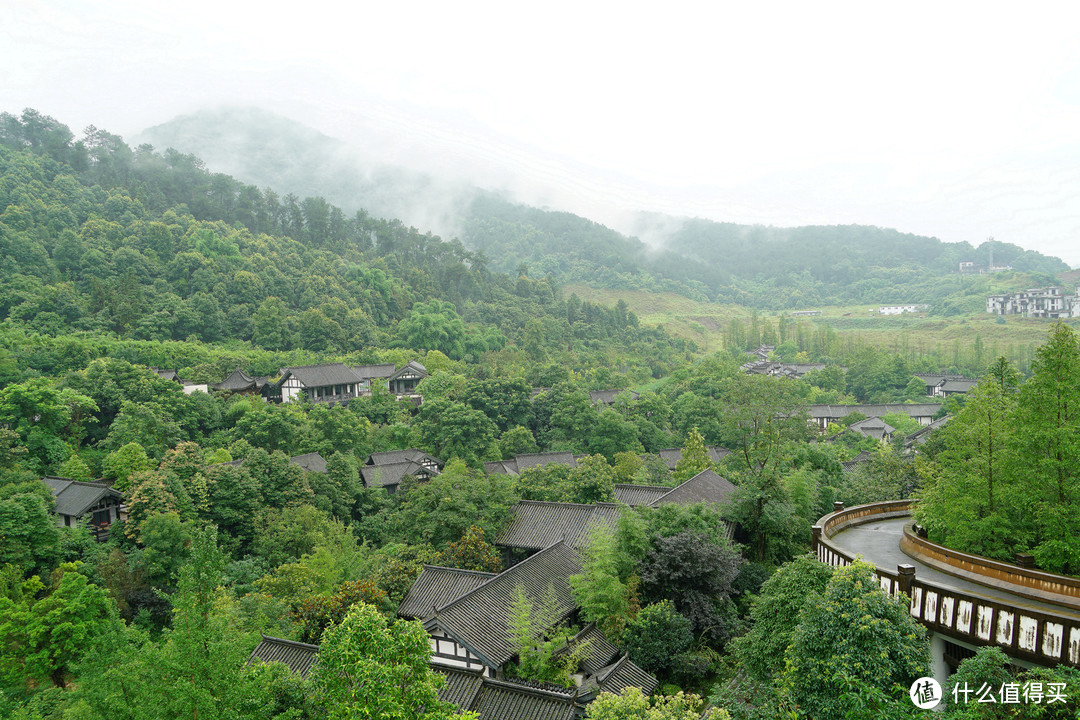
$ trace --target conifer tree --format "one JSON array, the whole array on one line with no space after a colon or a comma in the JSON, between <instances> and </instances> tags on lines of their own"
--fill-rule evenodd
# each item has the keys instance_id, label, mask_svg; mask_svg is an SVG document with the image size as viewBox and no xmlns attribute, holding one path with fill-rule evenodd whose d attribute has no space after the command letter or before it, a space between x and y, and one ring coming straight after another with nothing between
<instances>
[{"instance_id":1,"label":"conifer tree","mask_svg":"<svg viewBox=\"0 0 1080 720\"><path fill-rule=\"evenodd\" d=\"M686 444L682 451L682 455L676 466L674 477L677 481L682 482L696 475L706 469L710 469L712 465L704 439L698 428L694 426L688 434Z\"/></svg>"}]
</instances>

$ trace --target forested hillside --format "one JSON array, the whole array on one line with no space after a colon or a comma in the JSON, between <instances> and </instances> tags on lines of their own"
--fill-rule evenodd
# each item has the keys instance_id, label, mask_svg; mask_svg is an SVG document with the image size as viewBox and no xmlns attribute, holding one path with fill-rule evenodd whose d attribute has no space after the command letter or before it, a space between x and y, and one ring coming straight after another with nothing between
<instances>
[{"instance_id":1,"label":"forested hillside","mask_svg":"<svg viewBox=\"0 0 1080 720\"><path fill-rule=\"evenodd\" d=\"M600 357L617 352L624 365L663 363L691 348L656 331L641 329L625 308L603 308L562 298L557 287L546 279L514 278L488 270L485 255L403 225L400 221L375 219L361 210L349 216L319 197L280 196L207 171L196 157L169 151L159 155L144 145L132 151L119 137L93 128L78 142L67 127L31 112L20 118L5 114L0 139L0 206L0 252L5 258L0 313L14 327L52 337L78 331L141 340L247 341L263 350L328 352L399 346L440 351L456 361L503 348L509 340L544 357L553 346ZM22 358L30 368L49 371L32 360ZM273 369L256 362L254 372Z\"/></svg>"},{"instance_id":2,"label":"forested hillside","mask_svg":"<svg viewBox=\"0 0 1080 720\"><path fill-rule=\"evenodd\" d=\"M602 288L672 290L690 297L774 309L826 304L919 302L935 304L948 313L963 312L970 304L962 301L984 290L957 275L960 261L972 261L981 267L1010 265L1019 272L1044 274L1046 281L1068 268L1062 261L1001 241L987 241L976 247L874 227L856 225L780 228L641 214L635 226L648 229L651 245L570 213L534 208L507 200L504 196L413 172L366 164L344 145L300 125L259 111L239 110L186 116L146 131L145 136L159 147L175 147L221 163L239 177L262 186L280 183L299 195L322 193L348 210L395 211L423 229L425 222L457 235L468 248L483 250L494 268L509 273L523 266L534 276L552 275L558 282L584 282Z\"/></svg>"}]
</instances>

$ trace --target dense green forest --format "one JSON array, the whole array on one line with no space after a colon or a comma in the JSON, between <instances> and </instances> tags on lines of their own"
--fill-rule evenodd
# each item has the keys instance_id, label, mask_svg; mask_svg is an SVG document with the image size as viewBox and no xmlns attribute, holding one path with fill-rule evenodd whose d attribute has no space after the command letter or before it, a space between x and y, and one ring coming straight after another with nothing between
<instances>
[{"instance_id":1,"label":"dense green forest","mask_svg":"<svg viewBox=\"0 0 1080 720\"><path fill-rule=\"evenodd\" d=\"M232 169L234 174L256 184L284 187L300 195L319 194L347 209L364 208L424 225L425 221L457 235L468 248L483 251L494 269L512 273L522 266L533 276L551 276L560 283L577 282L615 289L671 290L692 298L771 309L858 303L930 303L940 315L975 311L988 289L989 278L957 274L960 261L972 261L981 269L993 264L1036 275L1035 284L1052 284L1055 274L1069 269L1061 260L991 239L976 247L875 227L853 225L788 228L748 225L642 214L635 223L643 228L666 228L651 245L570 213L536 208L511 201L500 195L398 168L375 166L350 152L348 146L285 118L252 109L233 109L184 116L145 131L144 137L159 146L180 148Z\"/></svg>"},{"instance_id":2,"label":"dense green forest","mask_svg":"<svg viewBox=\"0 0 1080 720\"><path fill-rule=\"evenodd\" d=\"M1080 413L1080 343L1074 330L1058 322L1050 332L1048 342L1037 350L1032 376L1025 381L1003 357L993 363L977 388L967 395L965 406L953 423L943 429L939 440L944 446L935 463L925 467L923 498L915 517L929 530L932 538L956 549L1011 562L1017 553L1031 553L1041 569L1080 575L1080 539L1074 531L1080 512Z\"/></svg>"},{"instance_id":3,"label":"dense green forest","mask_svg":"<svg viewBox=\"0 0 1080 720\"><path fill-rule=\"evenodd\" d=\"M587 718L698 717L703 696L736 718L912 716L903 683L928 668L925 634L901 606L880 593L863 563L835 572L805 556L812 524L838 500L851 504L910 496L928 477L925 463L949 452L931 443L924 457L905 455L901 433L891 445L834 426L826 443L811 430L804 413L810 403L922 401L926 386L911 373L939 368L841 339L827 328L757 318L732 329L730 348L707 356L656 327L644 327L626 307L585 303L527 268L508 276L489 267L484 253L360 211L348 214L320 197L281 196L208 171L195 156L128 147L118 136L91 127L78 140L64 124L30 110L0 117L0 716L20 718L335 718L378 709L386 717L450 718L455 710L437 701L422 630L394 614L424 563L480 571L503 569L493 542L521 499L576 503L612 502L616 482L673 486L710 468L737 485L731 504L622 509L614 529L591 536L582 572L571 580L582 613L663 684L656 700L628 694L589 705ZM268 403L242 394L185 392L149 367L174 368L186 379L215 382L235 368L270 376L283 367L323 362L404 364L412 359L427 366L418 408L380 389L340 406L312 402ZM58 527L44 475L103 480L124 494L128 513L99 544L86 526ZM445 461L441 474L393 493L363 483L359 468L373 452L415 447ZM542 627L522 634L515 673L528 680L566 683L569 671L551 649L571 628ZM320 669L301 679L279 665L245 664L261 634L321 645ZM786 359L830 361L800 380L743 373L744 349L771 339ZM515 475L485 474L482 463L550 449L576 454L576 466L546 464ZM831 656L819 638L838 637L851 650L834 679L816 683ZM861 636L837 618L860 611L890 629L873 638ZM326 459L326 472L310 472L288 458L316 451ZM610 407L593 403L589 390L626 390ZM520 628L544 623L522 602L515 607ZM683 449L673 472L656 453L665 448ZM716 463L706 448L717 444L731 451ZM949 400L941 414L963 408L963 400ZM842 464L868 451L853 470Z\"/></svg>"}]
</instances>

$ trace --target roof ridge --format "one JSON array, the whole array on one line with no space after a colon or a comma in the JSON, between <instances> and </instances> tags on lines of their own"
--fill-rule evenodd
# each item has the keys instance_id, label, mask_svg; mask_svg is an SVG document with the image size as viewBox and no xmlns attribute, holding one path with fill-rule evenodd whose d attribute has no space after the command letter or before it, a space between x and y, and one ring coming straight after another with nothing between
<instances>
[{"instance_id":1,"label":"roof ridge","mask_svg":"<svg viewBox=\"0 0 1080 720\"><path fill-rule=\"evenodd\" d=\"M595 507L601 503L572 503L553 501L525 500L520 500L519 505L525 504L534 505L562 506L571 507ZM608 505L615 505L615 503L602 503Z\"/></svg>"},{"instance_id":2,"label":"roof ridge","mask_svg":"<svg viewBox=\"0 0 1080 720\"><path fill-rule=\"evenodd\" d=\"M557 690L553 688L539 687L526 683L531 681L522 682L507 678L501 679L496 679L488 677L483 677L484 685L500 687L522 691L532 694L573 702L577 696L577 688L567 688L564 690Z\"/></svg>"},{"instance_id":3,"label":"roof ridge","mask_svg":"<svg viewBox=\"0 0 1080 720\"><path fill-rule=\"evenodd\" d=\"M82 481L71 479L63 478L68 480L72 484L93 487L110 489L112 487L102 482L92 481Z\"/></svg>"},{"instance_id":4,"label":"roof ridge","mask_svg":"<svg viewBox=\"0 0 1080 720\"><path fill-rule=\"evenodd\" d=\"M678 489L678 488L708 472L710 472L718 477L722 477L717 473L711 467L704 469L692 476L682 483L673 489Z\"/></svg>"},{"instance_id":5,"label":"roof ridge","mask_svg":"<svg viewBox=\"0 0 1080 720\"><path fill-rule=\"evenodd\" d=\"M299 365L293 365L285 366L285 369L296 369L316 367L323 367L337 365L341 365L346 367L350 367L343 362L339 361L337 362L317 363L313 364Z\"/></svg>"},{"instance_id":6,"label":"roof ridge","mask_svg":"<svg viewBox=\"0 0 1080 720\"><path fill-rule=\"evenodd\" d=\"M271 641L283 644L291 645L307 649L319 650L320 646L272 636L268 636L260 632L263 641Z\"/></svg>"},{"instance_id":7,"label":"roof ridge","mask_svg":"<svg viewBox=\"0 0 1080 720\"><path fill-rule=\"evenodd\" d=\"M500 573L495 573L484 571L456 568L448 566L443 566L424 563L422 565L423 568L429 568L437 570L450 570L459 573L464 573L494 577Z\"/></svg>"},{"instance_id":8,"label":"roof ridge","mask_svg":"<svg viewBox=\"0 0 1080 720\"><path fill-rule=\"evenodd\" d=\"M562 451L544 451L533 453L522 453L515 455L515 459L519 457L528 457L548 455L574 455L573 451L569 450Z\"/></svg>"},{"instance_id":9,"label":"roof ridge","mask_svg":"<svg viewBox=\"0 0 1080 720\"><path fill-rule=\"evenodd\" d=\"M615 662L598 672L596 676L599 684L606 681L614 672L622 667L628 660L629 656L629 652L624 652Z\"/></svg>"},{"instance_id":10,"label":"roof ridge","mask_svg":"<svg viewBox=\"0 0 1080 720\"><path fill-rule=\"evenodd\" d=\"M697 479L706 473L710 472L721 480L730 483L727 479L717 473L711 468L706 468L673 488L668 492L653 500L648 506L655 507L663 500L693 481Z\"/></svg>"},{"instance_id":11,"label":"roof ridge","mask_svg":"<svg viewBox=\"0 0 1080 720\"><path fill-rule=\"evenodd\" d=\"M438 664L440 663L429 662L431 669L437 672L455 672L480 677L484 677L483 673L486 671L482 668L471 668Z\"/></svg>"},{"instance_id":12,"label":"roof ridge","mask_svg":"<svg viewBox=\"0 0 1080 720\"><path fill-rule=\"evenodd\" d=\"M503 576L513 570L522 566L547 553L553 549L561 545L576 555L577 553L566 543L562 540L558 540L550 545L524 559L499 573L492 576L476 587L463 594L456 597L440 606L434 608L434 616L437 616L451 606L477 593Z\"/></svg>"}]
</instances>

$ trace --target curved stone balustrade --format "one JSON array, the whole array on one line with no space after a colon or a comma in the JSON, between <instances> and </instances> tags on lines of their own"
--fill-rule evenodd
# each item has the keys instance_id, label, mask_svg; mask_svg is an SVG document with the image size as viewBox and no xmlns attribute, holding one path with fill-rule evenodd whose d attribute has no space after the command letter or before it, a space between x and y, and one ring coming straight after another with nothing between
<instances>
[{"instance_id":1,"label":"curved stone balustrade","mask_svg":"<svg viewBox=\"0 0 1080 720\"><path fill-rule=\"evenodd\" d=\"M1061 604L1080 611L1080 579L1040 571L954 550L920 537L914 532L912 524L907 524L899 544L904 553L924 564L946 573L975 582L989 583L1014 594L1036 600Z\"/></svg>"},{"instance_id":2,"label":"curved stone balustrade","mask_svg":"<svg viewBox=\"0 0 1080 720\"><path fill-rule=\"evenodd\" d=\"M982 595L919 579L914 565L902 564L894 571L877 566L876 574L883 591L894 596L903 593L909 598L910 614L929 629L974 645L996 645L1008 654L1037 664L1050 666L1061 664L1080 666L1080 615L1066 610L1044 611L1019 603L1010 604ZM813 551L821 561L834 566L846 566L854 561L854 554L836 545L831 538L845 528L909 514L916 500L882 502L848 508L837 502L836 511L821 518L813 529ZM1050 574L1016 568L1031 573L1032 577Z\"/></svg>"}]
</instances>

